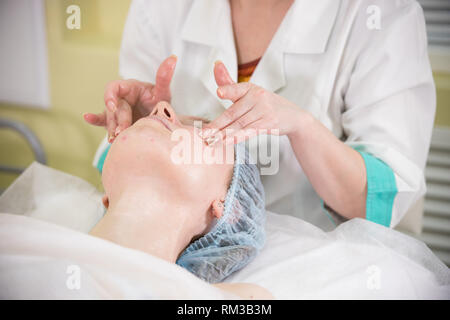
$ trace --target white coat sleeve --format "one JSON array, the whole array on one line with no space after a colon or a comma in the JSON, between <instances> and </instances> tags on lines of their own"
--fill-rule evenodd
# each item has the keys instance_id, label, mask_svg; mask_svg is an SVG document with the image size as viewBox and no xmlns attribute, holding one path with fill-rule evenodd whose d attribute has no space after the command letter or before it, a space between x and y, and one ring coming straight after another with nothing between
<instances>
[{"instance_id":1,"label":"white coat sleeve","mask_svg":"<svg viewBox=\"0 0 450 320\"><path fill-rule=\"evenodd\" d=\"M351 74L344 99L345 108L342 115L342 122L347 144L359 151L365 160L368 179L368 196L366 206L366 215L370 215L371 220L384 221L383 225L395 227L406 212L425 192L424 169L428 153L434 119L436 103L435 89L427 51L427 42L423 12L417 1L390 1L388 7L381 7L381 30L358 30L360 39L366 41L359 54ZM390 198L391 206L379 202ZM389 181L396 182L393 187Z\"/></svg>"}]
</instances>

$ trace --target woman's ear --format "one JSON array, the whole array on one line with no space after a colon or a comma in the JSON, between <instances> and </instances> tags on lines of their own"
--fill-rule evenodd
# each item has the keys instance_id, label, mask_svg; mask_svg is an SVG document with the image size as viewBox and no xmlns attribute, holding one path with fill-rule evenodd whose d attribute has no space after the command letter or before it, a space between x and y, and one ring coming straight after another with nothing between
<instances>
[{"instance_id":1,"label":"woman's ear","mask_svg":"<svg viewBox=\"0 0 450 320\"><path fill-rule=\"evenodd\" d=\"M103 194L102 201L102 202L105 208L108 209L109 205L109 200L106 194L104 196Z\"/></svg>"},{"instance_id":2,"label":"woman's ear","mask_svg":"<svg viewBox=\"0 0 450 320\"><path fill-rule=\"evenodd\" d=\"M224 208L224 200L220 199L216 199L212 202L211 207L213 216L217 218L218 219L220 219L222 216Z\"/></svg>"}]
</instances>

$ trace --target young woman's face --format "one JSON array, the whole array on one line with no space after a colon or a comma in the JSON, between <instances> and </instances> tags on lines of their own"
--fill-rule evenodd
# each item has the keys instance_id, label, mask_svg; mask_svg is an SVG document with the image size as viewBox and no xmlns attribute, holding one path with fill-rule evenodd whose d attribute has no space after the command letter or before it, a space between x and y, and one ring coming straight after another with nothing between
<instances>
[{"instance_id":1,"label":"young woman's face","mask_svg":"<svg viewBox=\"0 0 450 320\"><path fill-rule=\"evenodd\" d=\"M141 119L120 134L111 146L104 164L102 178L105 191L111 203L125 188L134 187L144 188L161 196L161 201L179 201L183 203L191 203L199 210L207 211L213 199L225 197L233 170L234 150L233 146L226 147L219 142L212 147L207 147L197 133L197 129L193 126L183 125L178 119L170 105L166 102L162 102L157 105L149 116ZM213 164L207 164L202 156L206 153L217 156ZM182 162L182 155L186 156Z\"/></svg>"}]
</instances>

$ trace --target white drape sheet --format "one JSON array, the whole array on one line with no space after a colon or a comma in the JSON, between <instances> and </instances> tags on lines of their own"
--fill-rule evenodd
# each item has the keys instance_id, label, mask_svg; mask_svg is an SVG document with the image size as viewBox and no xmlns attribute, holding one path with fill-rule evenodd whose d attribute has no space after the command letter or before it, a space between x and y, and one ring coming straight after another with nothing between
<instances>
[{"instance_id":1,"label":"white drape sheet","mask_svg":"<svg viewBox=\"0 0 450 320\"><path fill-rule=\"evenodd\" d=\"M112 298L137 299L142 298L165 299L217 299L232 298L194 276L182 268L142 252L123 247L86 234L104 213L101 204L101 194L82 180L38 164L32 164L0 198L0 248L0 298L49 299L107 299ZM398 232L361 219L354 219L344 223L332 232L325 232L311 224L294 217L267 212L267 244L260 254L245 268L228 278L227 282L248 282L258 284L270 290L277 299L348 299L450 299L450 271L422 242Z\"/></svg>"}]
</instances>

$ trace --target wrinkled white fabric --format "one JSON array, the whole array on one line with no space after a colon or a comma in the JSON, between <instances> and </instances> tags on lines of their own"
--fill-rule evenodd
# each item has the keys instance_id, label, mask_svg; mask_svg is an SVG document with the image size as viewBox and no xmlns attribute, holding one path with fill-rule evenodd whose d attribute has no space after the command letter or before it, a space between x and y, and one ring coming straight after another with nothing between
<instances>
[{"instance_id":1,"label":"wrinkled white fabric","mask_svg":"<svg viewBox=\"0 0 450 320\"><path fill-rule=\"evenodd\" d=\"M198 278L179 266L136 250L129 249L90 235L25 216L9 214L0 214L0 299L220 299L233 298Z\"/></svg>"},{"instance_id":2,"label":"wrinkled white fabric","mask_svg":"<svg viewBox=\"0 0 450 320\"><path fill-rule=\"evenodd\" d=\"M325 232L311 224L294 217L268 213L267 220L267 245L255 259L248 266L226 280L232 282L250 282L258 284L270 290L274 296L280 299L450 299L450 270L430 250L424 243L399 232L362 219L353 219L342 224L331 232Z\"/></svg>"},{"instance_id":3,"label":"wrinkled white fabric","mask_svg":"<svg viewBox=\"0 0 450 320\"><path fill-rule=\"evenodd\" d=\"M18 177L0 197L0 212L24 215L51 222L73 229L83 232L88 232L99 220L103 215L105 211L101 200L102 194L94 187L87 182L77 177L59 171L38 163L34 162Z\"/></svg>"},{"instance_id":4,"label":"wrinkled white fabric","mask_svg":"<svg viewBox=\"0 0 450 320\"><path fill-rule=\"evenodd\" d=\"M0 213L8 207L12 214L0 214L0 298L85 298L89 299L102 298L176 298L222 299L222 293L177 265L168 263L145 253L129 249L86 234L103 214L100 193L92 193L93 187L80 179L34 163L0 198ZM331 232L325 232L309 223L297 218L268 212L266 224L266 245L255 259L247 266L230 277L226 282L246 282L258 284L268 289L276 298L296 299L300 298L411 299L450 299L450 271L427 247L424 243L398 232L361 219L348 220ZM70 265L79 265L81 276L81 290L69 290L66 284L71 274L66 273Z\"/></svg>"}]
</instances>

